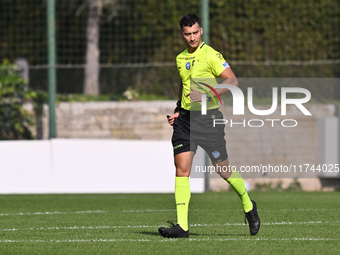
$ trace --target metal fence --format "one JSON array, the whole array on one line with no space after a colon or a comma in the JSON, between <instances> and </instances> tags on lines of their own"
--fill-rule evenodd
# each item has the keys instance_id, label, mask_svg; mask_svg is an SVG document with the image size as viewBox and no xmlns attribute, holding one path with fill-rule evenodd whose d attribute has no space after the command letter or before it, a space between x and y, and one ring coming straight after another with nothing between
<instances>
[{"instance_id":1,"label":"metal fence","mask_svg":"<svg viewBox=\"0 0 340 255\"><path fill-rule=\"evenodd\" d=\"M246 0L230 0L190 1L168 0L161 1L149 0L55 0L56 28L56 60L57 94L84 94L85 70L92 63L86 61L91 39L90 29L97 17L98 60L99 66L98 85L100 95L108 95L110 100L129 99L125 92L129 90L137 92L136 100L142 100L143 96L172 99L176 98L180 81L175 64L175 56L185 48L180 36L178 21L185 13L208 14L209 20L209 40L211 45L223 54L237 76L241 78L279 78L286 77L305 78L335 78L340 76L340 3L334 0L322 0L318 1L302 0L297 2L269 0L264 1ZM29 87L34 90L48 91L48 29L46 25L48 0L1 0L0 5L0 61L7 59L13 62L17 59L25 59L28 63ZM340 99L338 91L325 91L322 98ZM209 3L204 10L202 2Z\"/></svg>"},{"instance_id":2,"label":"metal fence","mask_svg":"<svg viewBox=\"0 0 340 255\"><path fill-rule=\"evenodd\" d=\"M87 49L90 35L88 31L91 17L91 6L95 6L98 19L98 49L100 69L99 81L100 93L119 96L131 85L141 92L149 93L150 85L154 94L176 97L173 87L178 81L174 61L177 54L183 50L185 46L180 38L178 24L180 17L187 12L200 14L208 11L210 24L209 32L210 44L223 54L239 77L339 77L340 53L340 6L338 1L330 0L314 1L304 0L293 3L269 0L265 1L222 1L210 0L207 10L202 10L200 1L109 0L59 0L55 2L56 26L56 47L57 89L58 93L83 93ZM25 58L29 64L30 88L46 90L47 86L48 51L47 28L47 0L16 1L2 0L0 4L0 60L7 58L13 62L18 58ZM163 89L156 88L161 81Z\"/></svg>"}]
</instances>

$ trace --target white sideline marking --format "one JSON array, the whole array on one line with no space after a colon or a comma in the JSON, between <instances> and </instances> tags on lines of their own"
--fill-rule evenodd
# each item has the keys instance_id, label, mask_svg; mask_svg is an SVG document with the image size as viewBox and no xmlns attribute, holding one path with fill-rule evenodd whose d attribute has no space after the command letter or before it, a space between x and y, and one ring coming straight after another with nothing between
<instances>
[{"instance_id":1,"label":"white sideline marking","mask_svg":"<svg viewBox=\"0 0 340 255\"><path fill-rule=\"evenodd\" d=\"M107 211L95 210L88 210L86 211L65 212L36 212L30 213L26 212L12 213L1 213L0 216L21 216L38 215L49 215L66 214L83 214L100 213L104 213Z\"/></svg>"},{"instance_id":2,"label":"white sideline marking","mask_svg":"<svg viewBox=\"0 0 340 255\"><path fill-rule=\"evenodd\" d=\"M161 226L157 225L127 225L125 226L83 226L61 227L48 227L28 228L24 228L20 229L20 228L4 229L1 231L26 231L47 230L71 230L92 229L117 229L138 228L157 228ZM312 224L329 224L340 223L340 221L330 221L332 222L327 221L321 222L323 221L309 221L307 222L281 222L263 223L260 224L264 225L291 225ZM225 223L223 224L191 224L188 226L193 227L199 227L220 226L238 226L247 225L243 223Z\"/></svg>"},{"instance_id":3,"label":"white sideline marking","mask_svg":"<svg viewBox=\"0 0 340 255\"><path fill-rule=\"evenodd\" d=\"M315 209L311 208L302 208L296 209L284 208L282 209L278 209L281 211L299 211L303 212L308 211L340 211L340 208L332 208L328 209L324 208ZM176 211L176 209L145 209L141 210L123 210L119 212L128 213L136 213L155 212L167 212ZM242 209L238 209L234 208L235 209L228 208L221 210L216 210L219 211L242 211ZM189 211L211 211L213 210L205 209L189 209ZM278 210L272 209L262 209L264 211L276 211ZM261 211L261 209L257 209L259 210L257 211Z\"/></svg>"},{"instance_id":4,"label":"white sideline marking","mask_svg":"<svg viewBox=\"0 0 340 255\"><path fill-rule=\"evenodd\" d=\"M29 212L7 213L0 213L0 216L22 216L39 215L43 215L74 214L84 214L89 213L87 214L96 213L108 213L109 211L97 210L86 210L86 211L64 212L57 212L59 211L51 212L32 212L34 213ZM109 212L112 213L136 213L157 212L172 212L177 210L175 209L144 209L142 210L129 210L115 211L111 211ZM324 209L301 208L299 209L280 209L280 211L303 211L301 212L310 211L340 211L340 208ZM240 209L225 209L223 210L218 210L221 211L243 211ZM189 211L209 211L211 210L201 209L189 209ZM259 212L262 209L258 209Z\"/></svg>"},{"instance_id":5,"label":"white sideline marking","mask_svg":"<svg viewBox=\"0 0 340 255\"><path fill-rule=\"evenodd\" d=\"M321 224L332 223L336 223L334 222L330 222L314 221L310 221L308 222L279 222L265 223L261 223L261 225L290 225L307 224ZM225 223L223 224L193 224L189 226L232 226L247 225L243 223Z\"/></svg>"},{"instance_id":6,"label":"white sideline marking","mask_svg":"<svg viewBox=\"0 0 340 255\"><path fill-rule=\"evenodd\" d=\"M304 211L302 212L307 211L340 211L340 208L328 208L330 209L322 208L315 209L311 208L301 208L299 209L280 209L280 211Z\"/></svg>"},{"instance_id":7,"label":"white sideline marking","mask_svg":"<svg viewBox=\"0 0 340 255\"><path fill-rule=\"evenodd\" d=\"M0 216L20 216L39 215L47 215L66 214L70 214L95 213L106 213L109 211L97 210L89 210L85 211L65 212L57 212L59 211L51 212L32 212L34 213L28 212L8 213L0 213ZM153 209L146 209L142 210L130 210L114 211L110 212L113 213L136 213L155 212L165 212L170 211L168 212L175 211L177 210L175 209L159 209L161 210ZM192 209L194 210L189 210L192 211L198 211L198 209Z\"/></svg>"},{"instance_id":8,"label":"white sideline marking","mask_svg":"<svg viewBox=\"0 0 340 255\"><path fill-rule=\"evenodd\" d=\"M310 208L290 209L285 208L281 209L278 209L281 211L295 211L299 212L316 211L340 211L340 208L329 208L331 209L322 208L316 209ZM167 212L176 211L176 209L145 209L141 210L123 210L119 212L126 213L137 213L156 212ZM239 211L243 212L243 210L241 209L237 209L225 208L227 209L219 210L199 209L189 209L189 211L234 211ZM258 211L278 211L274 209L273 209L258 209Z\"/></svg>"},{"instance_id":9,"label":"white sideline marking","mask_svg":"<svg viewBox=\"0 0 340 255\"><path fill-rule=\"evenodd\" d=\"M68 239L70 240L64 239L66 240L0 240L0 243L54 243L73 242L118 242L116 241L125 242L131 242L135 241L136 242L149 241L151 240L143 239Z\"/></svg>"},{"instance_id":10,"label":"white sideline marking","mask_svg":"<svg viewBox=\"0 0 340 255\"><path fill-rule=\"evenodd\" d=\"M4 239L6 240L0 240L0 243L75 243L80 242L78 243L85 242L168 242L172 242L180 240L178 239L160 239L162 240L156 239L151 240L149 239L76 239L54 240L10 240ZM213 241L340 241L340 238L323 238L305 237L299 238L295 237L293 238L216 238L218 239L210 238L204 238L200 239L194 238L189 238L185 240L192 242Z\"/></svg>"},{"instance_id":11,"label":"white sideline marking","mask_svg":"<svg viewBox=\"0 0 340 255\"><path fill-rule=\"evenodd\" d=\"M43 228L45 227L33 228L25 228L21 229L17 228L9 229L3 229L3 231L25 231L44 230L69 230L88 229L112 229L131 228L158 228L159 226L142 225L138 225L132 226L126 225L128 226L82 226L64 227L49 227Z\"/></svg>"}]
</instances>

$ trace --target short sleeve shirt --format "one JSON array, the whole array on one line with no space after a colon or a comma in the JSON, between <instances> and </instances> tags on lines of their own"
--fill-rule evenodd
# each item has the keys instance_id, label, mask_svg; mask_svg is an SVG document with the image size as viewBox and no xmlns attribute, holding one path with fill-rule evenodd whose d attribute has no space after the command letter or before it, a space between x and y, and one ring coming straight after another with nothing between
<instances>
[{"instance_id":1,"label":"short sleeve shirt","mask_svg":"<svg viewBox=\"0 0 340 255\"><path fill-rule=\"evenodd\" d=\"M217 79L219 76L225 69L230 67L222 55L211 47L207 45L203 42L193 53L189 53L187 49L178 55L176 59L177 68L179 72L183 84L182 97L182 103L181 107L187 110L192 110L197 111L201 110L201 102L192 102L189 97L185 96L190 92L191 85L195 90L205 93L208 89L207 87L205 91L201 86L197 85L197 81L203 82L209 85L214 88L215 84L217 84ZM220 106L212 101L207 102L207 109L216 109Z\"/></svg>"}]
</instances>

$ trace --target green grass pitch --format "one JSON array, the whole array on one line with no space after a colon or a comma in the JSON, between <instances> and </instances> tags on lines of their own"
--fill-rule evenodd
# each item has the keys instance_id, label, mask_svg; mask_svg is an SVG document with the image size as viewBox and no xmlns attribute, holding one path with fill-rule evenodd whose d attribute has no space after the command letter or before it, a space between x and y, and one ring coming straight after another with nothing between
<instances>
[{"instance_id":1,"label":"green grass pitch","mask_svg":"<svg viewBox=\"0 0 340 255\"><path fill-rule=\"evenodd\" d=\"M244 225L244 216L239 199L234 192L209 193L200 194L192 194L189 215L190 239L165 239L156 232L159 226L167 226L166 220L176 220L176 214L173 194L71 194L49 195L0 195L0 254L234 254L340 254L340 192L250 192L251 198L257 202L261 221L261 228L257 236L250 236L248 225Z\"/></svg>"}]
</instances>

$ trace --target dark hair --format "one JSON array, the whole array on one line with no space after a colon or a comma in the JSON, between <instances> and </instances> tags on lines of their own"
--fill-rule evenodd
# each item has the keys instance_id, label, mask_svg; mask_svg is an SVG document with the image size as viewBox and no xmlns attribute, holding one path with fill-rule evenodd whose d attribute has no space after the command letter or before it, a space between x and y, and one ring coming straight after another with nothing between
<instances>
[{"instance_id":1,"label":"dark hair","mask_svg":"<svg viewBox=\"0 0 340 255\"><path fill-rule=\"evenodd\" d=\"M183 29L183 27L187 26L191 27L192 26L196 23L201 27L200 19L194 14L188 14L184 16L183 16L180 21L180 27L182 31Z\"/></svg>"}]
</instances>

